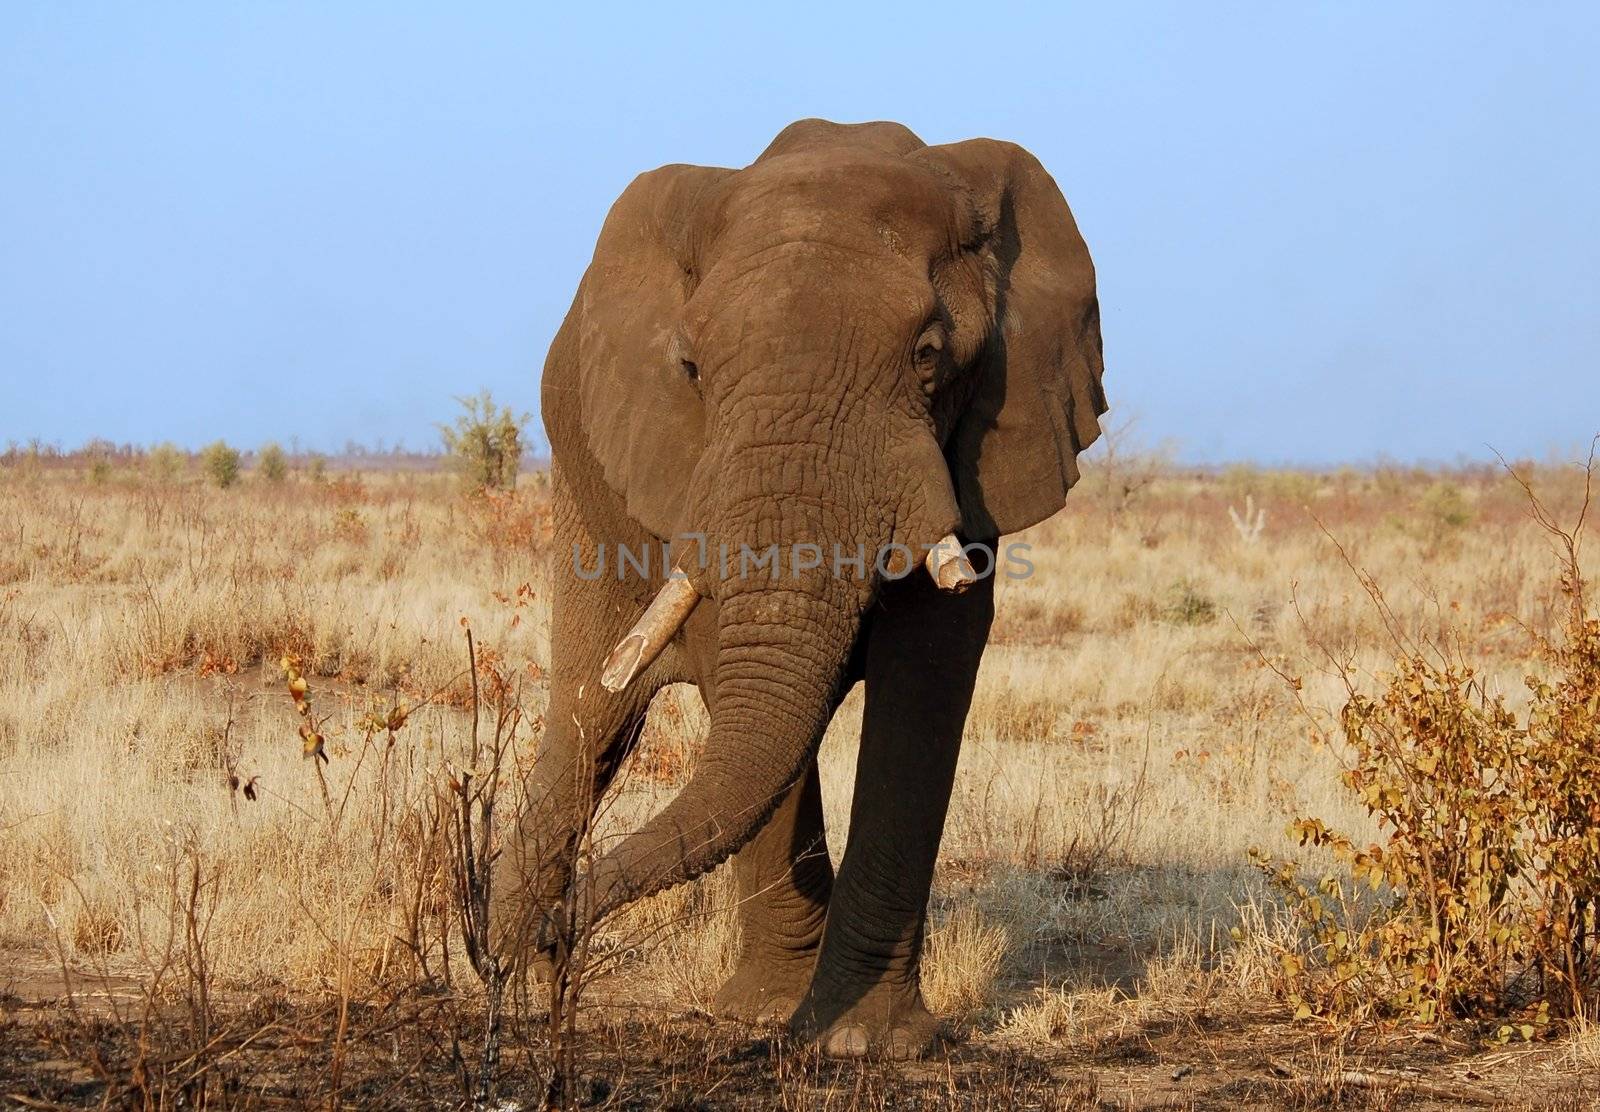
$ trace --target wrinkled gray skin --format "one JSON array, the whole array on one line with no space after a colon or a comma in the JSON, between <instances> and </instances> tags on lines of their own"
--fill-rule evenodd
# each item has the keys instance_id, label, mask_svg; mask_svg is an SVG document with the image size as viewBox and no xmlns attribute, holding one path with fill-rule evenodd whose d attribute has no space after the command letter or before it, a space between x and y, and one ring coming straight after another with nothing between
<instances>
[{"instance_id":1,"label":"wrinkled gray skin","mask_svg":"<svg viewBox=\"0 0 1600 1112\"><path fill-rule=\"evenodd\" d=\"M636 737L653 693L672 681L696 684L710 709L711 729L693 778L656 818L606 851L575 881L599 912L698 876L734 855L743 913L743 954L716 1002L729 1015L783 1021L836 1056L917 1055L937 1034L918 987L927 900L971 692L992 617L993 578L958 596L938 592L921 572L896 581L825 567L780 578L686 565L704 597L668 649L620 694L600 687L601 663L661 586L662 566L618 580L614 549L699 533L735 552L804 542L873 554L890 541L924 547L954 529L966 541L991 542L1057 511L1105 409L1097 301L1091 259L1054 181L1024 149L986 139L929 148L899 124L841 125L810 119L787 127L754 164L740 170L673 165L639 176L616 202L544 369L543 411L553 454L555 551L550 700L530 800L498 863L496 928L503 953L527 958L543 914L574 881L570 858L577 834ZM845 692L860 680L867 690L850 837L836 875L827 853L816 761L821 736ZM606 551L606 574L589 582L573 573L574 546L586 570Z\"/></svg>"}]
</instances>

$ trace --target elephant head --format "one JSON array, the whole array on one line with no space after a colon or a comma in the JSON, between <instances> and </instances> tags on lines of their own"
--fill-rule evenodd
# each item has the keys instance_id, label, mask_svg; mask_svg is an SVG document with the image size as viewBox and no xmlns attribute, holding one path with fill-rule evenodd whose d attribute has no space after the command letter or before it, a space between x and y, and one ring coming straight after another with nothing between
<instances>
[{"instance_id":1,"label":"elephant head","mask_svg":"<svg viewBox=\"0 0 1600 1112\"><path fill-rule=\"evenodd\" d=\"M893 543L918 552L955 533L978 542L1024 528L1056 512L1078 475L1076 456L1096 439L1105 405L1094 268L1065 200L1045 169L1020 146L985 139L928 147L898 124L839 125L811 119L787 127L754 163L740 171L674 164L639 176L615 204L545 367L545 410L578 414L572 428L550 427L557 461L600 474L633 522L658 539L694 537L700 552L764 553L778 544L781 562L800 544L827 554L818 567L784 563L777 574L712 559L681 564L687 577L668 585L604 669L607 688L626 685L703 597L717 606L714 720L701 763L677 799L593 867L596 904L605 907L693 877L723 860L749 839L821 740L862 616L882 585L873 556ZM969 574L962 564L937 556L931 568L953 586ZM864 563L834 561L834 553L867 554Z\"/></svg>"}]
</instances>

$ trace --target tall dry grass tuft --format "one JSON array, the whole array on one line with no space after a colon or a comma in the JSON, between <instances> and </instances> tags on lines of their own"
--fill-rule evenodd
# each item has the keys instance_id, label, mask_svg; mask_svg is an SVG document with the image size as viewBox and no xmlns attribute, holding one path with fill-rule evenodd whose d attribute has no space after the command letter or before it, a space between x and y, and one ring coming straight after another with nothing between
<instances>
[{"instance_id":1,"label":"tall dry grass tuft","mask_svg":"<svg viewBox=\"0 0 1600 1112\"><path fill-rule=\"evenodd\" d=\"M962 904L945 920L932 928L927 937L922 973L922 990L929 1008L938 1015L968 1017L992 1002L1001 968L1012 943L1006 926L987 921L976 907Z\"/></svg>"}]
</instances>

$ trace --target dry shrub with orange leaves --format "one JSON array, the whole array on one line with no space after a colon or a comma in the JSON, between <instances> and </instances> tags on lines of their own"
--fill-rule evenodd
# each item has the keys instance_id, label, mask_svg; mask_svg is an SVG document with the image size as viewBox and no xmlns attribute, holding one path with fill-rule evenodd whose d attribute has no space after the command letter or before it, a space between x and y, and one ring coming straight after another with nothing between
<instances>
[{"instance_id":1,"label":"dry shrub with orange leaves","mask_svg":"<svg viewBox=\"0 0 1600 1112\"><path fill-rule=\"evenodd\" d=\"M1530 1037L1554 1017L1592 1021L1600 1012L1600 623L1588 610L1579 558L1587 497L1573 529L1560 528L1529 491L1534 515L1562 552L1559 591L1566 608L1556 635L1535 638L1548 674L1527 676L1528 702L1520 714L1452 649L1411 647L1375 696L1352 690L1339 720L1353 760L1341 779L1383 831L1382 841L1365 845L1316 818L1300 818L1290 829L1301 845L1328 850L1343 869L1308 884L1297 865L1254 855L1303 927L1303 945L1281 956L1297 1015L1360 1016L1375 1013L1429 1023L1455 1017L1502 1020L1499 1037Z\"/></svg>"},{"instance_id":2,"label":"dry shrub with orange leaves","mask_svg":"<svg viewBox=\"0 0 1600 1112\"><path fill-rule=\"evenodd\" d=\"M537 551L548 545L552 534L552 526L549 500L541 493L542 485L535 479L533 492L498 490L486 487L468 492L462 501L471 534L484 549L493 552L517 551L528 552Z\"/></svg>"}]
</instances>

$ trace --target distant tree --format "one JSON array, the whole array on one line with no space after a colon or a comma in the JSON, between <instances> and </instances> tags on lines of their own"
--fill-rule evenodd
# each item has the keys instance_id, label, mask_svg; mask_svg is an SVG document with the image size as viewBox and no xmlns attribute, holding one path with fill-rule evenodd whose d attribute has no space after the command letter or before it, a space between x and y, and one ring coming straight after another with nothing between
<instances>
[{"instance_id":1,"label":"distant tree","mask_svg":"<svg viewBox=\"0 0 1600 1112\"><path fill-rule=\"evenodd\" d=\"M514 487L523 452L522 439L523 429L531 417L526 414L517 415L508 407L499 407L486 389L476 397L456 398L464 411L456 420L454 427L439 425L445 448L469 483L477 489L510 489Z\"/></svg>"},{"instance_id":2,"label":"distant tree","mask_svg":"<svg viewBox=\"0 0 1600 1112\"><path fill-rule=\"evenodd\" d=\"M274 483L281 483L288 475L288 463L284 450L275 442L268 442L262 446L257 455L257 466L259 473L264 480Z\"/></svg>"},{"instance_id":3,"label":"distant tree","mask_svg":"<svg viewBox=\"0 0 1600 1112\"><path fill-rule=\"evenodd\" d=\"M326 458L320 453L313 452L309 454L306 463L306 474L311 482L320 484L326 481Z\"/></svg>"},{"instance_id":4,"label":"distant tree","mask_svg":"<svg viewBox=\"0 0 1600 1112\"><path fill-rule=\"evenodd\" d=\"M161 483L170 483L176 480L185 466L186 460L184 454L170 442L163 442L150 449L146 456L145 465L151 477Z\"/></svg>"},{"instance_id":5,"label":"distant tree","mask_svg":"<svg viewBox=\"0 0 1600 1112\"><path fill-rule=\"evenodd\" d=\"M206 476L219 488L228 488L238 481L240 471L241 459L239 451L231 447L223 440L219 440L203 448L201 455L201 463Z\"/></svg>"}]
</instances>

